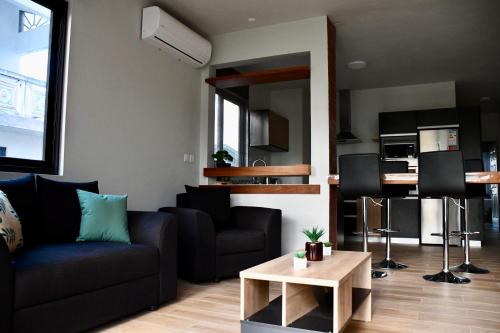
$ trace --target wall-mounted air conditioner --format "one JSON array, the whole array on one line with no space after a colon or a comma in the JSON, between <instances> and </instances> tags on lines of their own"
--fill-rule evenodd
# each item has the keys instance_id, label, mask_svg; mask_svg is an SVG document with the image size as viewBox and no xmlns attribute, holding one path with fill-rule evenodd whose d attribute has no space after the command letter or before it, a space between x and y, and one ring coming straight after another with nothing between
<instances>
[{"instance_id":1,"label":"wall-mounted air conditioner","mask_svg":"<svg viewBox=\"0 0 500 333\"><path fill-rule=\"evenodd\" d=\"M196 67L201 67L205 65L209 62L211 55L212 47L209 41L187 27L176 19L165 12L157 6L143 8L142 33L142 39L150 43L161 50L166 52L183 61Z\"/></svg>"}]
</instances>

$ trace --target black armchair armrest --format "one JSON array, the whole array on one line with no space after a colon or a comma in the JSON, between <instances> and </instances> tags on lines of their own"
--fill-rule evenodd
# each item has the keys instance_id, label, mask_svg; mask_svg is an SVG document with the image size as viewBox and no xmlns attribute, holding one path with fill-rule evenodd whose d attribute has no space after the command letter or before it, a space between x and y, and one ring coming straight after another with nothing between
<instances>
[{"instance_id":1,"label":"black armchair armrest","mask_svg":"<svg viewBox=\"0 0 500 333\"><path fill-rule=\"evenodd\" d=\"M128 211L129 231L132 243L150 245L157 247L160 255L160 279L159 304L172 300L176 298L177 288L177 221L175 216L171 214L152 212L140 212Z\"/></svg>"},{"instance_id":2,"label":"black armchair armrest","mask_svg":"<svg viewBox=\"0 0 500 333\"><path fill-rule=\"evenodd\" d=\"M163 207L158 211L171 213L176 215L179 222L179 254L178 258L179 276L191 282L201 282L215 280L215 230L213 221L209 215L199 210L185 208Z\"/></svg>"},{"instance_id":3,"label":"black armchair armrest","mask_svg":"<svg viewBox=\"0 0 500 333\"><path fill-rule=\"evenodd\" d=\"M3 238L0 235L0 332L10 333L12 330L13 305L14 279L14 273L12 263L11 255Z\"/></svg>"},{"instance_id":4,"label":"black armchair armrest","mask_svg":"<svg viewBox=\"0 0 500 333\"><path fill-rule=\"evenodd\" d=\"M256 229L264 231L266 235L266 260L270 260L279 257L281 254L281 225L282 215L281 210L268 208L237 206L231 208L231 221L237 228L248 229Z\"/></svg>"}]
</instances>

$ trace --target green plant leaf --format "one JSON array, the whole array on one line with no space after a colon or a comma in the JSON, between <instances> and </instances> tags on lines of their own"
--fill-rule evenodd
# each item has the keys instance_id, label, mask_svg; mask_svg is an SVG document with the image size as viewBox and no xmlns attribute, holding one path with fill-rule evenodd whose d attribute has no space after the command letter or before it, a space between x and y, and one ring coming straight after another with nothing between
<instances>
[{"instance_id":1,"label":"green plant leaf","mask_svg":"<svg viewBox=\"0 0 500 333\"><path fill-rule=\"evenodd\" d=\"M321 229L317 226L316 226L311 229L303 229L302 232L311 242L318 242L321 237L325 234L325 231L322 227Z\"/></svg>"}]
</instances>

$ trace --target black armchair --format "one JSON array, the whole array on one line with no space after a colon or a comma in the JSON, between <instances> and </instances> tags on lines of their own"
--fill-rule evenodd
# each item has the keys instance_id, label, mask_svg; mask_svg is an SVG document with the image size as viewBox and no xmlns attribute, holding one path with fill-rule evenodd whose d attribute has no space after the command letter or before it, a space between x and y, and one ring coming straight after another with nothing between
<instances>
[{"instance_id":1,"label":"black armchair","mask_svg":"<svg viewBox=\"0 0 500 333\"><path fill-rule=\"evenodd\" d=\"M217 228L211 216L203 211L197 209L168 207L160 208L161 212L175 213L179 222L178 245L178 261L179 277L192 282L203 282L238 276L240 271L280 256L281 252L281 210L275 209L255 207L240 207L230 207L230 224ZM178 205L189 207L188 194L178 194Z\"/></svg>"}]
</instances>

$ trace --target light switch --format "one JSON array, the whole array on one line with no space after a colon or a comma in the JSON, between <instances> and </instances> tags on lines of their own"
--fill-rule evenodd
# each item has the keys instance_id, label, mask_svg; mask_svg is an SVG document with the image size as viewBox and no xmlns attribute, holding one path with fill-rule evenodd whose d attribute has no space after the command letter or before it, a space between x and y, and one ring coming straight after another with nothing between
<instances>
[{"instance_id":1,"label":"light switch","mask_svg":"<svg viewBox=\"0 0 500 333\"><path fill-rule=\"evenodd\" d=\"M195 155L193 154L189 154L189 163L194 163L195 161Z\"/></svg>"},{"instance_id":2,"label":"light switch","mask_svg":"<svg viewBox=\"0 0 500 333\"><path fill-rule=\"evenodd\" d=\"M190 154L184 154L183 159L184 163L189 163L190 159Z\"/></svg>"}]
</instances>

